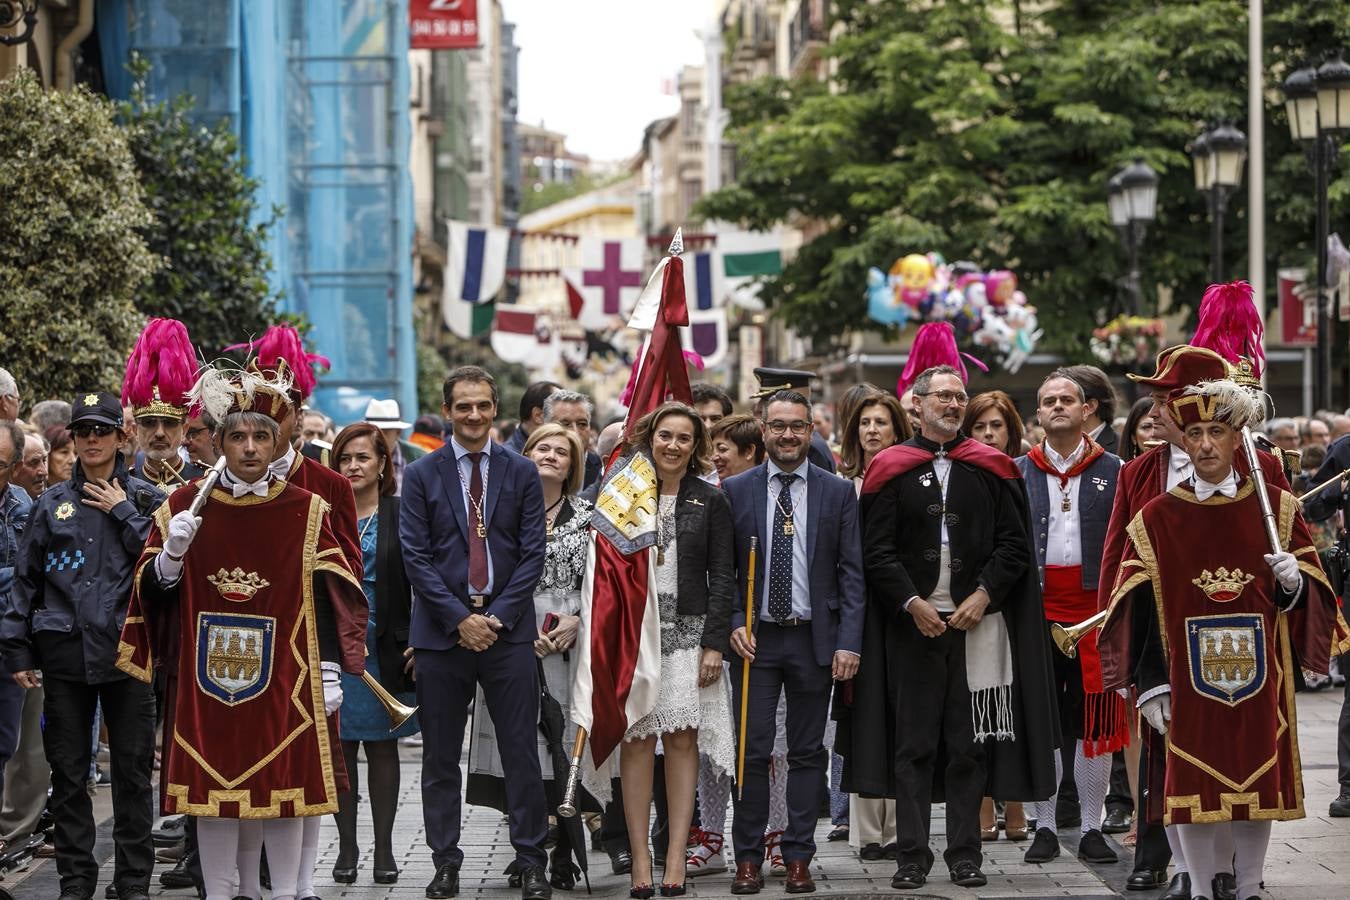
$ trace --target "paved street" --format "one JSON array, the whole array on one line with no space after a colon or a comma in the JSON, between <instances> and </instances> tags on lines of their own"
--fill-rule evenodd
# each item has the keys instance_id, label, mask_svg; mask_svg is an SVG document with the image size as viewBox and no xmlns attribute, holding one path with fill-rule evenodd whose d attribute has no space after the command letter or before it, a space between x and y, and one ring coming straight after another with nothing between
<instances>
[{"instance_id":1,"label":"paved street","mask_svg":"<svg viewBox=\"0 0 1350 900\"><path fill-rule=\"evenodd\" d=\"M1336 794L1335 728L1341 700L1340 690L1298 695L1301 752L1309 817L1298 822L1276 823L1266 869L1268 897L1294 900L1346 897L1350 892L1350 819L1327 818L1327 804ZM1067 851L1051 865L1026 865L1020 860L1026 845L1002 841L986 845L989 886L974 892L947 883L940 861L934 872L935 878L918 897L1061 897L1097 898L1116 896L1130 870L1127 853L1115 867L1086 866ZM403 874L397 886L377 886L371 883L369 854L363 857L357 885L336 886L328 875L337 851L337 836L329 818L323 830L318 886L324 900L374 900L378 898L420 898L433 872L422 833L417 749L404 747L402 798L394 845ZM461 897L508 898L517 896L500 873L512 857L505 821L496 811L471 807L465 830L465 864L461 874ZM819 892L833 895L898 894L888 886L894 862L861 863L845 845L823 842L828 826L818 832L821 850L812 868ZM58 893L53 863L44 860L5 884L20 900L55 898ZM593 893L606 897L626 896L627 878L611 875L606 855L590 854ZM729 896L730 874L691 879L691 896ZM101 827L99 848L105 882L111 875L110 820ZM97 801L102 818L110 815L109 791L102 789ZM188 898L187 891L163 891L155 884L151 895ZM762 896L782 895L781 886L771 880ZM369 820L364 809L360 833L369 842ZM940 810L934 821L934 833L942 832ZM1132 894L1138 900L1149 900L1150 894Z\"/></svg>"}]
</instances>

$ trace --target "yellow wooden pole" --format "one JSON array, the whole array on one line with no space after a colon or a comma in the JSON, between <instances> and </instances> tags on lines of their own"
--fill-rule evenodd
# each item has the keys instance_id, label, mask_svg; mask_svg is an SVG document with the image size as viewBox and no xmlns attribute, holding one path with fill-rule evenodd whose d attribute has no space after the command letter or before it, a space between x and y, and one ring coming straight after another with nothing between
<instances>
[{"instance_id":1,"label":"yellow wooden pole","mask_svg":"<svg viewBox=\"0 0 1350 900\"><path fill-rule=\"evenodd\" d=\"M748 692L750 668L750 660L743 660L737 764L737 800L741 799L743 794L746 736L748 705ZM751 537L750 542L747 581L745 619L745 638L748 645L751 638L755 601L755 569L758 537Z\"/></svg>"}]
</instances>

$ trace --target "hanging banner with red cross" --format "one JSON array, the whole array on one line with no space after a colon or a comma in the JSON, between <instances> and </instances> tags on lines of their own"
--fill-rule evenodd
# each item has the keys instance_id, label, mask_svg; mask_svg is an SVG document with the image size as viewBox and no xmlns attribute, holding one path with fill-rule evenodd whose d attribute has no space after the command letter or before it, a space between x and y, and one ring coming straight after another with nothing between
<instances>
[{"instance_id":1,"label":"hanging banner with red cross","mask_svg":"<svg viewBox=\"0 0 1350 900\"><path fill-rule=\"evenodd\" d=\"M410 49L472 49L480 46L477 0L409 0Z\"/></svg>"},{"instance_id":2,"label":"hanging banner with red cross","mask_svg":"<svg viewBox=\"0 0 1350 900\"><path fill-rule=\"evenodd\" d=\"M579 269L564 269L563 273L568 289L570 306L577 322L588 330L599 330L619 324L633 309L645 281L645 241L641 238L608 239L582 238L580 242L581 265Z\"/></svg>"}]
</instances>

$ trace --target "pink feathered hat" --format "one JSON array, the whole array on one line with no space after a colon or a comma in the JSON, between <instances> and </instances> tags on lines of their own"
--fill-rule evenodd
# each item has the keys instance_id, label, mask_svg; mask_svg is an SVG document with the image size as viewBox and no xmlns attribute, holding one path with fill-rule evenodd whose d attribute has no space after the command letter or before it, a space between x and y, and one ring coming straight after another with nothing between
<instances>
[{"instance_id":1,"label":"pink feathered hat","mask_svg":"<svg viewBox=\"0 0 1350 900\"><path fill-rule=\"evenodd\" d=\"M168 318L151 318L140 335L127 361L121 396L122 406L131 406L135 418L158 417L185 420L191 405L187 397L195 382L198 368L195 352L183 322Z\"/></svg>"}]
</instances>

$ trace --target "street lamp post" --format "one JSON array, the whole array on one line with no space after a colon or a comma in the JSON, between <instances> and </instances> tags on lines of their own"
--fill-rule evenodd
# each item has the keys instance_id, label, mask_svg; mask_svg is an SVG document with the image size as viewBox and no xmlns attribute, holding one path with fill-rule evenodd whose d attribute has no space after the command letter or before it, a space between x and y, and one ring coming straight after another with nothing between
<instances>
[{"instance_id":1,"label":"street lamp post","mask_svg":"<svg viewBox=\"0 0 1350 900\"><path fill-rule=\"evenodd\" d=\"M1240 182L1247 144L1245 135L1230 124L1222 124L1198 136L1193 145L1192 152L1194 164L1196 188L1205 194L1211 221L1211 281L1220 284L1224 279L1223 248L1223 223L1228 197Z\"/></svg>"},{"instance_id":2,"label":"street lamp post","mask_svg":"<svg viewBox=\"0 0 1350 900\"><path fill-rule=\"evenodd\" d=\"M1331 345L1333 324L1326 284L1329 213L1328 185L1338 152L1339 138L1350 129L1350 66L1337 55L1317 69L1310 66L1296 70L1285 80L1284 89L1286 110L1292 137L1302 145L1315 179L1316 211L1315 241L1316 247L1316 288L1318 323L1316 347L1316 374L1314 388L1314 404L1317 409L1328 409L1331 405Z\"/></svg>"},{"instance_id":3,"label":"street lamp post","mask_svg":"<svg viewBox=\"0 0 1350 900\"><path fill-rule=\"evenodd\" d=\"M1142 307L1142 291L1139 264L1139 252L1149 223L1153 222L1156 216L1157 187L1159 180L1157 173L1143 161L1142 157L1136 157L1134 161L1111 178L1108 183L1108 210L1111 223L1120 233L1128 254L1128 267L1127 286L1130 315L1138 315Z\"/></svg>"}]
</instances>

